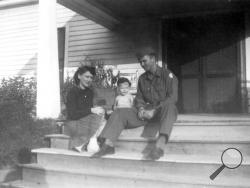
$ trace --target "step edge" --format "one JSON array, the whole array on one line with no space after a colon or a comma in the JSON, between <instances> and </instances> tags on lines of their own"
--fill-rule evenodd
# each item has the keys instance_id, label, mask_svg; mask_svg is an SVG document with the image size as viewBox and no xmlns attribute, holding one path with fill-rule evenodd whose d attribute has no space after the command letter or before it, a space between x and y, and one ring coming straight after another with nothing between
<instances>
[{"instance_id":1,"label":"step edge","mask_svg":"<svg viewBox=\"0 0 250 188\"><path fill-rule=\"evenodd\" d=\"M163 159L161 159L154 162L163 163L168 163L172 164L173 163L192 164L197 164L216 165L221 165L221 161L220 160L212 161L208 161L200 160L198 161L193 159L189 161L185 160L182 156L181 159L179 159L175 160L170 158L166 159L164 157L164 161ZM59 151L52 151L54 150L49 151L48 148L40 148L41 149L32 150L32 153L36 153L37 155L41 154L50 155L60 155L69 157L72 156L77 157L90 158L92 154L93 153L78 153L74 152L66 153L62 153ZM128 156L128 152L119 152L119 154L114 156L115 155L108 155L101 158L102 159L124 160L143 161L150 161L150 160L139 158L137 157L139 156L134 157L132 156ZM242 162L241 166L250 166L250 160L248 160ZM198 156L196 155L188 155L191 157ZM124 156L123 157L119 156L119 155L123 155L124 153ZM202 155L198 157L202 158ZM183 156L185 155L180 155Z\"/></svg>"},{"instance_id":2,"label":"step edge","mask_svg":"<svg viewBox=\"0 0 250 188\"><path fill-rule=\"evenodd\" d=\"M21 180L16 180L8 182L0 183L0 188L2 188L1 185L6 186L3 188L7 187L5 188L10 188L10 186L14 186L20 188L25 188L22 186L20 187L20 184L26 183L27 184L31 184L32 186L36 185L34 186L40 186L38 187L45 185L44 188L48 185L42 184L38 184L34 182L28 181L27 181L20 179Z\"/></svg>"},{"instance_id":3,"label":"step edge","mask_svg":"<svg viewBox=\"0 0 250 188\"><path fill-rule=\"evenodd\" d=\"M250 139L246 141L242 141L226 140L222 141L224 140L178 140L172 139L170 138L168 142L171 143L202 143L207 144L205 143L218 144L250 144ZM118 143L119 141L123 142L127 141L128 142L154 142L158 139L156 138L149 139L145 138L141 138L135 137L137 138L132 137L128 138L129 137L122 137L118 139Z\"/></svg>"},{"instance_id":4,"label":"step edge","mask_svg":"<svg viewBox=\"0 0 250 188\"><path fill-rule=\"evenodd\" d=\"M228 186L214 185L198 184L187 183L173 182L165 182L168 183L173 184L182 185L182 186L187 184L189 186L195 185L196 186L206 186L207 188L211 187L212 188L216 187L217 188L250 188L250 186L239 186L241 187L237 186L238 187L232 186ZM16 180L14 181L2 183L0 183L0 187L2 188L1 185L2 185L6 188L12 185L17 187L19 186L14 184L18 183L20 184L25 183L38 185L34 183L36 182L27 181L23 180ZM58 185L56 184L52 184L52 183L49 185ZM40 184L40 186L44 185L45 184Z\"/></svg>"},{"instance_id":5,"label":"step edge","mask_svg":"<svg viewBox=\"0 0 250 188\"><path fill-rule=\"evenodd\" d=\"M160 181L166 183L186 184L191 185L198 185L215 186L219 186L226 187L230 188L232 186L221 184L211 184L205 182L203 183L196 182L198 183L194 183L187 181L177 181L171 180L173 177L165 181L161 178L153 178L149 175L131 176L131 174L125 173L121 175L121 174L114 173L111 171L109 171L105 173L100 173L97 171L92 170L91 172L89 171L84 171L81 169L73 169L57 168L44 167L34 164L32 165L26 165L22 167L25 168L38 170L55 172L66 173L74 174L91 176L104 177L119 178L126 179L130 179L134 180L138 179L141 180L156 181ZM239 188L244 188L247 186L243 185L238 186L236 185L232 187Z\"/></svg>"}]
</instances>

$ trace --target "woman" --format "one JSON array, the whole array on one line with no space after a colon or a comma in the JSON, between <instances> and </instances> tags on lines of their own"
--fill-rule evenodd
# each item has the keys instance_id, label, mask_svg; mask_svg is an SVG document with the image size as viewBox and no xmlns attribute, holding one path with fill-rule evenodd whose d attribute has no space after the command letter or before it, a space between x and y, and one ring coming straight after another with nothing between
<instances>
[{"instance_id":1,"label":"woman","mask_svg":"<svg viewBox=\"0 0 250 188\"><path fill-rule=\"evenodd\" d=\"M95 75L95 68L87 66L83 66L78 68L73 77L75 84L75 86L68 92L66 104L67 116L68 120L70 120L65 127L65 134L69 135L71 138L70 144L70 148L79 151L79 152L83 150L84 143L88 142L91 136L94 135L97 130L101 124L103 120L104 110L102 107L93 107L94 92L91 88L92 82Z\"/></svg>"}]
</instances>

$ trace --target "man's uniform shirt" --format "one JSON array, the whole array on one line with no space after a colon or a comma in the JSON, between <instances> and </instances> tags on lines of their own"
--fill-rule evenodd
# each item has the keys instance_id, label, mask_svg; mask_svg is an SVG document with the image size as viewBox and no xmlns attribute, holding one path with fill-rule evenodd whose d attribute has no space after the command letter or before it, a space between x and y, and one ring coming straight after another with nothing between
<instances>
[{"instance_id":1,"label":"man's uniform shirt","mask_svg":"<svg viewBox=\"0 0 250 188\"><path fill-rule=\"evenodd\" d=\"M176 103L178 98L178 81L176 77L170 70L162 68L158 66L156 71L154 75L149 72L146 72L142 74L139 78L136 97L135 100L135 105L137 109L142 108L140 107L145 107L149 104L153 106L153 108L158 107L162 107L160 106L165 105L168 103Z\"/></svg>"}]
</instances>

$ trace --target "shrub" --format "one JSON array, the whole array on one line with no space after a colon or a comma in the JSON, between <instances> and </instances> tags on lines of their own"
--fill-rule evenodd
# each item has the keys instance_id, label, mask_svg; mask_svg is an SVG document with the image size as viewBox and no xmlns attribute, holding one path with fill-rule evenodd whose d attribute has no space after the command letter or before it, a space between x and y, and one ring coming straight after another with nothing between
<instances>
[{"instance_id":1,"label":"shrub","mask_svg":"<svg viewBox=\"0 0 250 188\"><path fill-rule=\"evenodd\" d=\"M69 77L67 77L63 84L61 88L61 98L63 103L65 104L66 102L67 94L72 87L74 87L74 83L73 78Z\"/></svg>"},{"instance_id":2,"label":"shrub","mask_svg":"<svg viewBox=\"0 0 250 188\"><path fill-rule=\"evenodd\" d=\"M54 133L58 133L55 120L51 119L36 120L31 118L29 119L20 121L13 123L13 125L2 131L0 131L0 168L7 166L12 166L18 163L23 162L29 162L31 156L29 156L30 150L36 148L47 147L48 143L44 139L44 135Z\"/></svg>"},{"instance_id":3,"label":"shrub","mask_svg":"<svg viewBox=\"0 0 250 188\"><path fill-rule=\"evenodd\" d=\"M34 78L14 77L15 78L4 79L0 81L0 168L4 166L14 165L20 160L19 162L26 162L30 160L30 150L34 148L45 147L46 143L43 138L45 134L58 133L55 120L51 119L44 119L40 120L35 118L36 98L36 81Z\"/></svg>"},{"instance_id":4,"label":"shrub","mask_svg":"<svg viewBox=\"0 0 250 188\"><path fill-rule=\"evenodd\" d=\"M13 123L10 122L13 122L23 120L31 117L35 115L36 95L36 82L34 78L28 78L20 77L21 76L7 79L2 79L1 83L0 84L0 129Z\"/></svg>"}]
</instances>

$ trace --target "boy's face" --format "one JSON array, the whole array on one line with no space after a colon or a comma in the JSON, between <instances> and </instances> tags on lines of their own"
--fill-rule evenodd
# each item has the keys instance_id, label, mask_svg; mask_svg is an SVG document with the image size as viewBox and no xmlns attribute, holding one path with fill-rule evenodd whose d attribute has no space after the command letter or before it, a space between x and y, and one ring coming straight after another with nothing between
<instances>
[{"instance_id":1,"label":"boy's face","mask_svg":"<svg viewBox=\"0 0 250 188\"><path fill-rule=\"evenodd\" d=\"M120 84L119 85L119 91L121 95L125 95L129 92L130 88L129 83L125 82Z\"/></svg>"}]
</instances>

